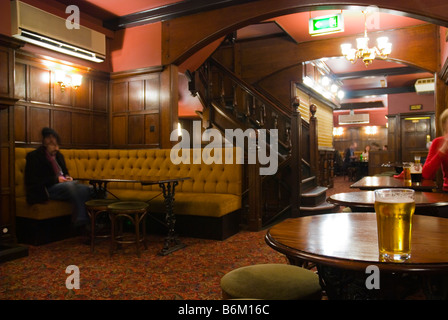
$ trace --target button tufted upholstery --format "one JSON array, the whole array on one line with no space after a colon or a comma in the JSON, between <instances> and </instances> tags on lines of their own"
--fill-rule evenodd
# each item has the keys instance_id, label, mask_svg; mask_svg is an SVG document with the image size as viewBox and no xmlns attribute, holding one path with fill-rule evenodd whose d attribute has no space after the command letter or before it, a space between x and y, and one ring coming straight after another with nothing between
<instances>
[{"instance_id":1,"label":"button tufted upholstery","mask_svg":"<svg viewBox=\"0 0 448 320\"><path fill-rule=\"evenodd\" d=\"M205 164L211 160L208 153L204 151L201 165L192 163L201 153L189 150L190 164L180 163L176 165L171 161L170 156L171 149L90 149L86 150L78 149L63 149L61 151L65 158L70 175L75 178L107 178L148 180L158 177L187 177L191 178L182 182L176 187L175 204L175 213L182 215L192 215L212 217L220 217L241 208L242 164L235 164L236 149L222 150L222 164ZM70 214L70 208L67 203L51 201L47 204L30 206L26 203L24 179L26 156L34 148L15 148L16 216L40 220ZM108 189L122 200L146 200L156 197L150 203L150 211L163 213L165 209L159 185L143 186L138 183L108 183ZM230 161L233 157L233 164L225 164Z\"/></svg>"}]
</instances>

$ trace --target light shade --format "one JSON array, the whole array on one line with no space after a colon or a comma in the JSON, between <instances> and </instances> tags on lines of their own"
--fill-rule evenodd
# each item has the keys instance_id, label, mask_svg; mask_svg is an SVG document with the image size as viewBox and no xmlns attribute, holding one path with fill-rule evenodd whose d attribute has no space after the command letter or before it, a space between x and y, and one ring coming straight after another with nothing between
<instances>
[{"instance_id":1,"label":"light shade","mask_svg":"<svg viewBox=\"0 0 448 320\"><path fill-rule=\"evenodd\" d=\"M77 74L73 74L71 77L72 79L72 83L71 83L73 87L78 88L80 85L81 87L82 81L82 75Z\"/></svg>"},{"instance_id":2,"label":"light shade","mask_svg":"<svg viewBox=\"0 0 448 320\"><path fill-rule=\"evenodd\" d=\"M360 50L367 50L368 48L368 46L369 38L365 37L361 37L363 38L358 38L356 39L357 45L357 49Z\"/></svg>"},{"instance_id":3,"label":"light shade","mask_svg":"<svg viewBox=\"0 0 448 320\"><path fill-rule=\"evenodd\" d=\"M341 50L343 55L347 55L351 50L352 49L352 45L349 43L343 43L345 44L341 44Z\"/></svg>"}]
</instances>

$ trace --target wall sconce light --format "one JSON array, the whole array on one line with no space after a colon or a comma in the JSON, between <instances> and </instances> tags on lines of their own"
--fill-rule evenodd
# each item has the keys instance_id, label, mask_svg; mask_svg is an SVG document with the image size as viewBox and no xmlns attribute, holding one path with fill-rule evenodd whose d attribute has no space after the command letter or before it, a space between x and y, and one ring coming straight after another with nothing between
<instances>
[{"instance_id":1,"label":"wall sconce light","mask_svg":"<svg viewBox=\"0 0 448 320\"><path fill-rule=\"evenodd\" d=\"M343 135L344 129L343 127L334 127L333 130L333 136L337 136L336 137Z\"/></svg>"},{"instance_id":2,"label":"wall sconce light","mask_svg":"<svg viewBox=\"0 0 448 320\"><path fill-rule=\"evenodd\" d=\"M366 129L365 130L366 134L371 135L377 134L378 130L379 129L375 126L368 126L364 128Z\"/></svg>"},{"instance_id":3,"label":"wall sconce light","mask_svg":"<svg viewBox=\"0 0 448 320\"><path fill-rule=\"evenodd\" d=\"M64 71L60 70L56 70L55 73L55 82L59 84L60 86L61 92L65 92L65 88L69 86L73 87L75 90L79 88L81 86L82 82L82 75L76 74L67 75Z\"/></svg>"}]
</instances>

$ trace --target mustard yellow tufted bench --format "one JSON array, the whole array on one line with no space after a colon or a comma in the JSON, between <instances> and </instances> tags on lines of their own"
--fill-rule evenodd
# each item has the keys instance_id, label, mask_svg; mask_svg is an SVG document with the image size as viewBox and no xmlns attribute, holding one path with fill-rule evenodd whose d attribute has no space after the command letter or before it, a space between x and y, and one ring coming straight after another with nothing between
<instances>
[{"instance_id":1,"label":"mustard yellow tufted bench","mask_svg":"<svg viewBox=\"0 0 448 320\"><path fill-rule=\"evenodd\" d=\"M193 164L193 150L190 151L190 164L183 163L173 164L170 158L170 149L62 149L70 175L75 178L93 179L100 178L147 180L156 177L189 177L190 179L180 182L176 189L174 211L176 215L176 231L181 235L222 240L238 232L240 220L240 210L242 206L242 164L236 164L235 157L237 149L233 149L227 153L223 150L223 155L233 156L233 163L229 165L229 158L222 158L222 164L206 164L207 159L202 159L201 164ZM71 206L65 202L53 200L43 204L28 205L26 201L26 194L24 182L24 176L26 161L26 154L34 148L15 148L16 213L17 231L19 237L21 226L23 232L27 222L67 219L71 214ZM149 203L149 212L162 220L164 219L165 206L159 185L143 186L138 183L124 183L116 182L108 184L108 190L122 200L132 200L145 201L152 199ZM153 219L149 219L149 231L154 224ZM27 229L25 233L33 231Z\"/></svg>"}]
</instances>

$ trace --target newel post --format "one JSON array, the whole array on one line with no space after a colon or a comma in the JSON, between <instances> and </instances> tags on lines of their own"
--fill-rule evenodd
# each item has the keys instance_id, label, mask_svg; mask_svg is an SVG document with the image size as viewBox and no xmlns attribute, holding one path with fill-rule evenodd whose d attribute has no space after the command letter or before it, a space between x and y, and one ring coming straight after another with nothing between
<instances>
[{"instance_id":1,"label":"newel post","mask_svg":"<svg viewBox=\"0 0 448 320\"><path fill-rule=\"evenodd\" d=\"M315 116L317 109L316 105L312 104L310 106L310 114L311 114L309 123L310 131L310 162L311 170L313 174L317 174L318 172L319 151L318 148L318 138L317 119Z\"/></svg>"},{"instance_id":2,"label":"newel post","mask_svg":"<svg viewBox=\"0 0 448 320\"><path fill-rule=\"evenodd\" d=\"M301 120L301 116L299 111L300 101L298 97L295 97L292 103L291 124L291 216L296 217L300 216L300 194L301 192L300 187L302 178L301 175L302 150L301 141L302 131Z\"/></svg>"},{"instance_id":3,"label":"newel post","mask_svg":"<svg viewBox=\"0 0 448 320\"><path fill-rule=\"evenodd\" d=\"M251 231L257 231L261 230L262 226L262 216L263 212L262 201L262 178L260 175L260 164L257 159L256 163L251 163L247 164L247 170L249 187L248 204L249 202L248 222L248 229ZM252 149L249 145L248 152L257 152L257 149Z\"/></svg>"}]
</instances>

